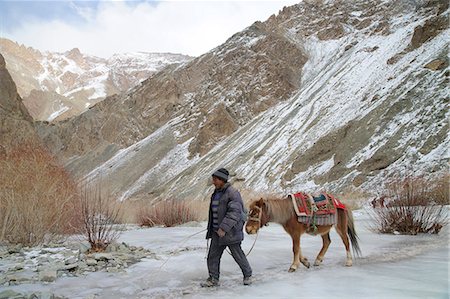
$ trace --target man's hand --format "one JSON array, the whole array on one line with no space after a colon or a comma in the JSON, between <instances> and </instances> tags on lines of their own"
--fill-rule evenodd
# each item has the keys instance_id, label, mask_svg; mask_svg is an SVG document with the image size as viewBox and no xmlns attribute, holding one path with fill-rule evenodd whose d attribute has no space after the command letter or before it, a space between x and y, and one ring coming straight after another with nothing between
<instances>
[{"instance_id":1,"label":"man's hand","mask_svg":"<svg viewBox=\"0 0 450 299\"><path fill-rule=\"evenodd\" d=\"M219 228L217 232L217 233L221 238L225 236L226 232L220 228Z\"/></svg>"}]
</instances>

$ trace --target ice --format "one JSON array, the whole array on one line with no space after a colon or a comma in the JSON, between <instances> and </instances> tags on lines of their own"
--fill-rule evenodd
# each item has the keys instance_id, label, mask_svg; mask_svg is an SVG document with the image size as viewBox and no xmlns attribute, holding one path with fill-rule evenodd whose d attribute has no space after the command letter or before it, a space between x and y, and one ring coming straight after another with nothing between
<instances>
[{"instance_id":1,"label":"ice","mask_svg":"<svg viewBox=\"0 0 450 299\"><path fill-rule=\"evenodd\" d=\"M48 291L71 298L84 298L95 295L100 298L292 298L448 298L449 293L448 274L449 248L447 227L438 235L425 234L414 236L377 234L371 231L373 223L367 212L362 209L354 213L356 230L360 238L359 242L363 256L354 260L354 267L345 267L345 250L341 241L333 228L331 235L332 242L322 265L308 269L301 267L294 273L286 272L292 261L291 240L279 224L271 224L261 230L254 248L248 258L254 272L254 282L252 286L243 286L240 270L229 254L225 252L221 263L221 287L212 289L201 289L198 284L207 277L206 259L205 221L198 227L148 228L143 229L135 228L125 232L119 240L137 246L142 246L156 253L158 259L146 259L132 266L124 273L109 273L101 272L89 274L85 277L69 278L58 278L56 282L48 284L30 284L6 287L0 287L0 291L10 289L22 292ZM302 253L312 262L321 247L321 238L304 235L301 240ZM246 236L243 245L244 252L248 252L256 236Z\"/></svg>"}]
</instances>

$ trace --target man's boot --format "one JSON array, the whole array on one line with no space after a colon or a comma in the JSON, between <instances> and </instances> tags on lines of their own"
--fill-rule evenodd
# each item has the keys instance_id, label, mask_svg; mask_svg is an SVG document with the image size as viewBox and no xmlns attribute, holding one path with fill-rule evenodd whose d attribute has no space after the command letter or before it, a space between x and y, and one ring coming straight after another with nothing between
<instances>
[{"instance_id":1,"label":"man's boot","mask_svg":"<svg viewBox=\"0 0 450 299\"><path fill-rule=\"evenodd\" d=\"M219 286L219 280L212 277L209 277L206 281L201 283L201 287L214 287Z\"/></svg>"}]
</instances>

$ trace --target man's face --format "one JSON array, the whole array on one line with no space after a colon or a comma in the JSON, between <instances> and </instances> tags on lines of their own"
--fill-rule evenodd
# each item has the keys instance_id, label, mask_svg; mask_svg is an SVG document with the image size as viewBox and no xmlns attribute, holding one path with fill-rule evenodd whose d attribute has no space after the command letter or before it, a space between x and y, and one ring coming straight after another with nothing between
<instances>
[{"instance_id":1,"label":"man's face","mask_svg":"<svg viewBox=\"0 0 450 299\"><path fill-rule=\"evenodd\" d=\"M216 189L218 189L222 188L225 184L225 182L218 178L214 176L212 178L212 182Z\"/></svg>"}]
</instances>

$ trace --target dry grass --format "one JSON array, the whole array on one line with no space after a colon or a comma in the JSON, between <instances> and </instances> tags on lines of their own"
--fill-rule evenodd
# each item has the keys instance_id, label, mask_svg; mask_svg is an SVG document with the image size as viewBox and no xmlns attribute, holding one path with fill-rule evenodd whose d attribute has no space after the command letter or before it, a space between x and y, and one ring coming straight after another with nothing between
<instances>
[{"instance_id":1,"label":"dry grass","mask_svg":"<svg viewBox=\"0 0 450 299\"><path fill-rule=\"evenodd\" d=\"M447 188L446 184L438 183L433 183L422 177L407 176L401 179L395 179L387 183L383 195L390 200L386 208L382 208L374 209L373 216L377 225L376 230L383 233L392 233L397 232L403 234L409 234L414 235L418 233L437 233L448 223L447 216L447 209L442 203L442 196L448 195L448 191L442 189Z\"/></svg>"},{"instance_id":2,"label":"dry grass","mask_svg":"<svg viewBox=\"0 0 450 299\"><path fill-rule=\"evenodd\" d=\"M431 187L428 191L428 198L431 200L435 203L441 205L449 205L450 203L450 193L449 195L450 187L450 174L444 174L432 182L431 183Z\"/></svg>"},{"instance_id":3,"label":"dry grass","mask_svg":"<svg viewBox=\"0 0 450 299\"><path fill-rule=\"evenodd\" d=\"M32 245L52 241L63 234L75 232L81 225L79 212L77 187L68 173L58 164L56 160L41 144L21 144L6 154L0 155L0 240L12 243L20 243L24 245Z\"/></svg>"},{"instance_id":4,"label":"dry grass","mask_svg":"<svg viewBox=\"0 0 450 299\"><path fill-rule=\"evenodd\" d=\"M102 252L114 241L120 236L122 229L116 225L120 222L121 214L121 205L114 199L108 196L108 193L102 192L101 181L85 183L81 188L81 200L80 204L82 213L83 227L82 233L91 246L90 251L93 252Z\"/></svg>"},{"instance_id":5,"label":"dry grass","mask_svg":"<svg viewBox=\"0 0 450 299\"><path fill-rule=\"evenodd\" d=\"M152 206L144 205L139 209L136 216L137 222L140 226L145 226L149 227L158 226L172 227L178 225L192 221L198 221L205 220L205 205L207 210L206 202L184 200L182 201L171 199L166 201L162 201Z\"/></svg>"}]
</instances>

